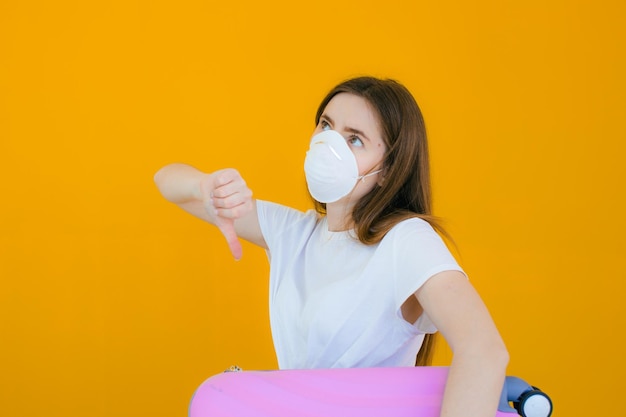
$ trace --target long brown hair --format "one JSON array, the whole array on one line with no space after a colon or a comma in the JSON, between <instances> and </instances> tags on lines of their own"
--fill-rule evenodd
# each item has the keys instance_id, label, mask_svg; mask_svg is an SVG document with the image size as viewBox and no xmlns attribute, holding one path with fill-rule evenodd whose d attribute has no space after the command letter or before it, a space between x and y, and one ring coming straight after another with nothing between
<instances>
[{"instance_id":1,"label":"long brown hair","mask_svg":"<svg viewBox=\"0 0 626 417\"><path fill-rule=\"evenodd\" d=\"M421 111L413 96L404 86L394 80L369 77L359 77L342 82L330 91L318 107L315 120L317 126L324 110L333 97L341 93L348 93L364 98L371 106L377 115L387 149L382 168L382 180L366 195L357 202L352 212L352 219L358 240L367 245L375 244L381 241L388 231L398 223L406 219L416 217L426 220L439 232L449 237L432 214L430 171L427 139L425 125ZM427 334L416 359L416 365L430 365L434 348L435 334ZM325 204L315 201L316 210L321 213L325 213Z\"/></svg>"}]
</instances>

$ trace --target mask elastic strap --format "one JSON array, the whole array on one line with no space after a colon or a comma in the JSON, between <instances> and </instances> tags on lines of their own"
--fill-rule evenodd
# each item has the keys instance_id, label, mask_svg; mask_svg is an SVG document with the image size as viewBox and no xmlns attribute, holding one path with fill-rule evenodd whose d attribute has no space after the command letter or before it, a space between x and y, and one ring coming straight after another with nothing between
<instances>
[{"instance_id":1,"label":"mask elastic strap","mask_svg":"<svg viewBox=\"0 0 626 417\"><path fill-rule=\"evenodd\" d=\"M382 171L382 169L376 171L363 175L357 177L357 180L361 180L363 183L365 178L376 174Z\"/></svg>"}]
</instances>

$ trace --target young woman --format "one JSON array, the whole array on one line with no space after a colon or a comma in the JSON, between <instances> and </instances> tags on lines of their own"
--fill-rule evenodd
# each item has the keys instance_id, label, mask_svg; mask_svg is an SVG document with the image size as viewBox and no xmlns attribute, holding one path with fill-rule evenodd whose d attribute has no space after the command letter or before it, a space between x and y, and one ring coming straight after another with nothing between
<instances>
[{"instance_id":1,"label":"young woman","mask_svg":"<svg viewBox=\"0 0 626 417\"><path fill-rule=\"evenodd\" d=\"M226 238L235 258L241 257L240 237L267 250L270 256L270 319L277 357L281 368L305 368L411 366L417 364L428 365L433 332L440 331L453 351L441 416L494 417L505 377L508 353L487 309L435 230L438 226L432 216L428 150L424 123L418 105L405 87L395 81L361 77L343 82L330 91L318 108L316 126L305 161L305 173L310 193L315 200L316 209L304 213L281 205L254 199L243 178L232 168L205 174L188 165L174 164L162 168L154 178L164 197L190 213L218 227Z\"/></svg>"}]
</instances>

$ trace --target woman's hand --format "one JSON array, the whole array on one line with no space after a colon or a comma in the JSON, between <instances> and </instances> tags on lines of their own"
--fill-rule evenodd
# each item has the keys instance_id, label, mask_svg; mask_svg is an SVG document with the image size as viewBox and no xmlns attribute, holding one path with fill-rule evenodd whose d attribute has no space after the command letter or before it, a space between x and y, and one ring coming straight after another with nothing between
<instances>
[{"instance_id":1,"label":"woman's hand","mask_svg":"<svg viewBox=\"0 0 626 417\"><path fill-rule=\"evenodd\" d=\"M206 176L200 181L200 189L202 201L207 214L225 237L234 258L238 260L242 257L242 248L235 229L235 221L244 217L254 210L252 192L238 171L234 169L223 169Z\"/></svg>"},{"instance_id":2,"label":"woman's hand","mask_svg":"<svg viewBox=\"0 0 626 417\"><path fill-rule=\"evenodd\" d=\"M209 173L205 173L189 165L178 163L174 163L165 166L156 173L154 179L157 186L162 195L168 200L194 216L217 226L226 239L233 256L238 260L242 255L242 248L238 236L266 250L267 246L261 230L256 212L256 202L252 197L252 193L237 170L233 169L225 169Z\"/></svg>"}]
</instances>

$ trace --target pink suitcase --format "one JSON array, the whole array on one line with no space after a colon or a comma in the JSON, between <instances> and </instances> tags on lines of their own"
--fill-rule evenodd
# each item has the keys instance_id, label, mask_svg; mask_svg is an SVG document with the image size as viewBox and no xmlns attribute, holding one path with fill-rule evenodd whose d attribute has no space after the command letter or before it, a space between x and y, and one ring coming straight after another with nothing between
<instances>
[{"instance_id":1,"label":"pink suitcase","mask_svg":"<svg viewBox=\"0 0 626 417\"><path fill-rule=\"evenodd\" d=\"M189 417L379 417L439 417L442 397L448 371L448 367L396 367L392 368L362 368L227 372L210 377L197 389L192 399L189 410ZM552 404L548 396L535 387L531 387L519 378L507 377L497 417L515 417L519 414L526 417L549 417L552 411ZM516 408L510 406L511 401Z\"/></svg>"}]
</instances>

